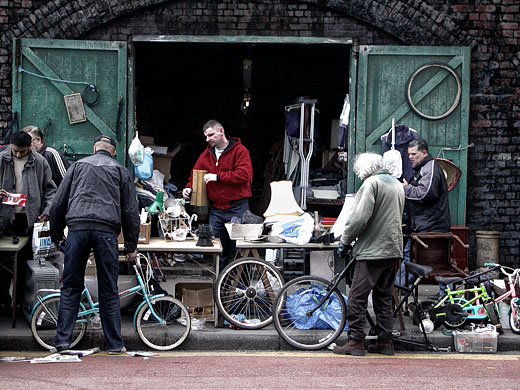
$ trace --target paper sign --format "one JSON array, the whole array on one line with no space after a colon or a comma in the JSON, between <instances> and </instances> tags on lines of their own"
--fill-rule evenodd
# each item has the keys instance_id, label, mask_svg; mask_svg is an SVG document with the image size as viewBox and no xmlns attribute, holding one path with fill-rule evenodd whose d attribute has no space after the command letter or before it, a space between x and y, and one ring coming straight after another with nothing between
<instances>
[{"instance_id":1,"label":"paper sign","mask_svg":"<svg viewBox=\"0 0 520 390\"><path fill-rule=\"evenodd\" d=\"M27 195L23 194L8 193L6 194L8 195L3 197L3 204L8 205L18 206L25 207Z\"/></svg>"}]
</instances>

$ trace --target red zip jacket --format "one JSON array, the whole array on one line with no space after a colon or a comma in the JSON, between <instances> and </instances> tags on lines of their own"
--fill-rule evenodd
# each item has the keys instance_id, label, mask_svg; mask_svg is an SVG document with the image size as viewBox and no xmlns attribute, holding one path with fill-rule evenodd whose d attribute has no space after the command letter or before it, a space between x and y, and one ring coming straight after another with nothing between
<instances>
[{"instance_id":1,"label":"red zip jacket","mask_svg":"<svg viewBox=\"0 0 520 390\"><path fill-rule=\"evenodd\" d=\"M214 173L218 175L218 181L207 183L207 193L212 207L219 209L229 209L229 201L251 197L251 188L253 173L252 165L249 153L246 147L242 145L239 138L232 137L228 146L217 161L213 148L208 146L206 150L200 155L193 168L188 182L185 188L193 188L193 170L206 170L210 173Z\"/></svg>"}]
</instances>

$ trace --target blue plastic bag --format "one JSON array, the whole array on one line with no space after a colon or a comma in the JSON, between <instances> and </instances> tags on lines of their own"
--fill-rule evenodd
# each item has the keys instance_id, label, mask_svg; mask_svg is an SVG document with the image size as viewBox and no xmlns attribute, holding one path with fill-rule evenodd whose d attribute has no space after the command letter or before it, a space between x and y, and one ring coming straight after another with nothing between
<instances>
[{"instance_id":1,"label":"blue plastic bag","mask_svg":"<svg viewBox=\"0 0 520 390\"><path fill-rule=\"evenodd\" d=\"M134 166L134 172L137 177L142 180L146 180L150 179L153 175L153 158L150 154L144 153L143 156L143 161L140 165Z\"/></svg>"},{"instance_id":2,"label":"blue plastic bag","mask_svg":"<svg viewBox=\"0 0 520 390\"><path fill-rule=\"evenodd\" d=\"M331 295L327 301L317 310L310 316L306 315L307 310L314 308L327 293L324 289L316 285L311 285L310 287L300 289L286 298L286 311L291 321L297 329L337 329L341 319L340 303L335 295ZM348 325L346 321L344 329L348 331ZM348 298L342 294L346 304Z\"/></svg>"}]
</instances>

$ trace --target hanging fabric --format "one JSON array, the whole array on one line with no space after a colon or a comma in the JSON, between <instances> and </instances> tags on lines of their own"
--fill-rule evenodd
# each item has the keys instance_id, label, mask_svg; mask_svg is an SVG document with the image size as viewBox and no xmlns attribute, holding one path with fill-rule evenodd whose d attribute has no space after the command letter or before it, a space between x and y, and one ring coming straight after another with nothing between
<instances>
[{"instance_id":1,"label":"hanging fabric","mask_svg":"<svg viewBox=\"0 0 520 390\"><path fill-rule=\"evenodd\" d=\"M401 153L395 149L395 120L396 119L392 118L391 139L391 149L387 151L383 154L383 164L385 168L389 171L392 176L398 179L402 176L402 166Z\"/></svg>"}]
</instances>

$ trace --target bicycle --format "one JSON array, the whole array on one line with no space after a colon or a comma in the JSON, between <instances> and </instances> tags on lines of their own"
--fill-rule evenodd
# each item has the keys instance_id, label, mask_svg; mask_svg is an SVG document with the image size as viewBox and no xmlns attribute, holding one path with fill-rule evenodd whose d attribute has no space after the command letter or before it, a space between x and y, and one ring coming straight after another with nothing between
<instances>
[{"instance_id":1,"label":"bicycle","mask_svg":"<svg viewBox=\"0 0 520 390\"><path fill-rule=\"evenodd\" d=\"M217 279L215 287L215 301L220 312L228 322L242 329L260 329L268 325L273 321L272 312L273 303L277 294L284 282L282 274L271 264L263 260L252 257L243 257L232 262L224 268Z\"/></svg>"},{"instance_id":2,"label":"bicycle","mask_svg":"<svg viewBox=\"0 0 520 390\"><path fill-rule=\"evenodd\" d=\"M520 269L516 269L509 267L493 263L486 263L485 266L493 268L464 278L452 278L436 277L436 280L447 285L446 291L447 295L443 297L434 304L430 313L437 327L441 321L448 329L455 329L464 327L469 320L490 320L496 324L499 322L499 312L496 305L500 302L505 301L509 301L509 322L513 333L520 334L520 299L517 292L520 287ZM479 277L482 275L499 269L507 277L506 290L498 292L499 296L495 298L491 297ZM456 303L461 306L463 313L460 317L452 321L447 321L434 311L447 303ZM451 290L448 284L461 282L476 286L455 290Z\"/></svg>"},{"instance_id":3,"label":"bicycle","mask_svg":"<svg viewBox=\"0 0 520 390\"><path fill-rule=\"evenodd\" d=\"M171 296L163 294L154 294L150 286L153 275L153 270L149 261L144 255L138 254L136 262L133 266L136 276L137 285L119 293L120 299L135 293L142 295L142 301L137 307L134 314L133 323L134 329L145 345L157 350L171 350L182 344L189 335L191 327L191 320L187 309L180 301ZM56 332L60 299L60 290L39 290L38 295L38 301L32 309L30 325L33 336L40 346L52 351ZM76 346L84 337L88 325L95 329L101 328L101 321L99 313L99 303L93 301L87 286L85 286L82 293L82 298L70 348ZM145 261L144 270L141 264L141 259ZM39 293L49 293L41 298Z\"/></svg>"},{"instance_id":4,"label":"bicycle","mask_svg":"<svg viewBox=\"0 0 520 390\"><path fill-rule=\"evenodd\" d=\"M275 310L274 317L274 324L277 331L284 340L294 347L305 350L317 350L327 347L339 337L344 329L346 321L346 304L343 295L338 288L340 282L354 264L355 259L348 253L350 259L342 270L333 277L331 281L319 277L308 275L299 277L290 281L284 285L275 298L274 306ZM414 279L410 287L395 286L405 292L394 311L394 317L411 295L414 302L414 315L420 320L424 342L403 338L400 334L396 334L394 338L415 346L421 346L428 350L439 350L429 341L423 321L428 319L428 313L422 309L418 296L416 287L424 277L428 276L433 271L431 267L408 262L405 266L407 271L413 275ZM319 324L324 328L318 329L308 325L309 320L323 315L332 302L335 306L336 316L340 320L329 321L327 325ZM377 326L367 312L367 319L372 328L370 334L377 334L376 330ZM304 299L306 304L301 304Z\"/></svg>"}]
</instances>

